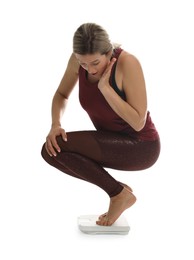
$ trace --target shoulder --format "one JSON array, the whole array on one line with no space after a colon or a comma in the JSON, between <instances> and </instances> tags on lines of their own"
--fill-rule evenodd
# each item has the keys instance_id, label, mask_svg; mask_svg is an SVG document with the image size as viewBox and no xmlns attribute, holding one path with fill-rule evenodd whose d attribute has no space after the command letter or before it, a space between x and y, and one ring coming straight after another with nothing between
<instances>
[{"instance_id":1,"label":"shoulder","mask_svg":"<svg viewBox=\"0 0 194 260\"><path fill-rule=\"evenodd\" d=\"M128 71L141 70L141 66L140 62L136 56L124 50L123 50L120 55L118 61L118 65L120 69L124 72L127 70Z\"/></svg>"},{"instance_id":2,"label":"shoulder","mask_svg":"<svg viewBox=\"0 0 194 260\"><path fill-rule=\"evenodd\" d=\"M145 81L144 80L144 76L142 68L140 63L137 57L134 55L130 53L123 50L118 58L117 66L119 75L120 75L121 81L122 81L124 85L128 85L133 82Z\"/></svg>"}]
</instances>

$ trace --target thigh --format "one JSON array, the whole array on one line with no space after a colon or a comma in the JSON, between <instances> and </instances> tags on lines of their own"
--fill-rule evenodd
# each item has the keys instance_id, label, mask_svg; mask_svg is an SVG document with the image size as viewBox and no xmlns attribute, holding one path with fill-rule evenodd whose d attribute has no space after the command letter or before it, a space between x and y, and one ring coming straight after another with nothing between
<instances>
[{"instance_id":1,"label":"thigh","mask_svg":"<svg viewBox=\"0 0 194 260\"><path fill-rule=\"evenodd\" d=\"M97 131L76 131L74 132L67 132L67 141L65 142L62 138L61 136L57 137L57 142L60 147L62 152L68 151L66 152L68 152L80 154L80 155L85 156L98 162L102 161L101 160L102 152L98 142L96 138L97 134L98 134Z\"/></svg>"},{"instance_id":2,"label":"thigh","mask_svg":"<svg viewBox=\"0 0 194 260\"><path fill-rule=\"evenodd\" d=\"M123 134L111 132L103 132L98 134L98 140L99 146L101 150L101 162L104 167L117 169L119 170L132 171L143 170L148 168L152 166L157 160L159 156L160 152L160 140L148 141L139 140L132 137L127 134Z\"/></svg>"},{"instance_id":3,"label":"thigh","mask_svg":"<svg viewBox=\"0 0 194 260\"><path fill-rule=\"evenodd\" d=\"M62 151L74 152L82 155L94 160L102 165L106 164L110 164L114 161L122 161L126 155L126 150L131 148L131 153L134 146L138 141L130 139L128 135L122 135L118 133L106 131L76 131L74 132L67 132L67 142L64 141L61 136L57 137L57 141Z\"/></svg>"},{"instance_id":4,"label":"thigh","mask_svg":"<svg viewBox=\"0 0 194 260\"><path fill-rule=\"evenodd\" d=\"M63 151L68 151L77 153L87 157L95 161L100 164L104 167L117 169L124 170L139 170L147 168L151 166L156 160L158 156L159 150L159 146L158 142L154 142L148 141L143 142L130 137L129 135L106 131L78 131L74 132L67 132L67 142L64 142L61 137L58 137L58 143L62 150Z\"/></svg>"}]
</instances>

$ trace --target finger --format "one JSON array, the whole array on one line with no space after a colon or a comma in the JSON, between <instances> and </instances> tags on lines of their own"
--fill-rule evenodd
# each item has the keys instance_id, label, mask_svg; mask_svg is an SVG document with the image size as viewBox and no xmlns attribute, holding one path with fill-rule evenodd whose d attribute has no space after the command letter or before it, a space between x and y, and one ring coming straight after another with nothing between
<instances>
[{"instance_id":1,"label":"finger","mask_svg":"<svg viewBox=\"0 0 194 260\"><path fill-rule=\"evenodd\" d=\"M115 63L117 59L116 58L112 58L110 63L114 64Z\"/></svg>"},{"instance_id":2,"label":"finger","mask_svg":"<svg viewBox=\"0 0 194 260\"><path fill-rule=\"evenodd\" d=\"M48 149L51 154L52 157L52 155L56 156L57 155L56 151L59 152L60 152L60 148L57 143L56 139L52 140L48 139L47 141L47 145Z\"/></svg>"},{"instance_id":3,"label":"finger","mask_svg":"<svg viewBox=\"0 0 194 260\"><path fill-rule=\"evenodd\" d=\"M47 152L49 155L50 156L52 156L52 154L49 149L48 146L47 142L45 142L45 148Z\"/></svg>"},{"instance_id":4,"label":"finger","mask_svg":"<svg viewBox=\"0 0 194 260\"><path fill-rule=\"evenodd\" d=\"M115 62L116 62L116 58L112 58L112 59L109 64L108 68L111 69Z\"/></svg>"},{"instance_id":5,"label":"finger","mask_svg":"<svg viewBox=\"0 0 194 260\"><path fill-rule=\"evenodd\" d=\"M67 140L67 136L65 132L62 132L61 134L64 141L66 142Z\"/></svg>"},{"instance_id":6,"label":"finger","mask_svg":"<svg viewBox=\"0 0 194 260\"><path fill-rule=\"evenodd\" d=\"M56 138L52 140L52 145L57 151L58 152L62 151L61 150L56 140Z\"/></svg>"},{"instance_id":7,"label":"finger","mask_svg":"<svg viewBox=\"0 0 194 260\"><path fill-rule=\"evenodd\" d=\"M113 58L108 65L105 71L104 76L106 74L110 74L111 72L111 70L113 66L116 61L116 58Z\"/></svg>"},{"instance_id":8,"label":"finger","mask_svg":"<svg viewBox=\"0 0 194 260\"><path fill-rule=\"evenodd\" d=\"M46 145L45 146L47 151L50 156L56 156L56 152L53 147L51 141L49 139L46 141Z\"/></svg>"}]
</instances>

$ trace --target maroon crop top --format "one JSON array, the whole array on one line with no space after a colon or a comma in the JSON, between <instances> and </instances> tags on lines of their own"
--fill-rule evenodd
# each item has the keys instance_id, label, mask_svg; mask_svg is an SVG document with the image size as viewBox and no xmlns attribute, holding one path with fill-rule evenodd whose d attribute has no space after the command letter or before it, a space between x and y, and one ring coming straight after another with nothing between
<instances>
[{"instance_id":1,"label":"maroon crop top","mask_svg":"<svg viewBox=\"0 0 194 260\"><path fill-rule=\"evenodd\" d=\"M150 116L150 112L148 110L146 122L144 128L140 131L136 131L125 121L115 113L106 100L98 88L98 83L90 83L87 79L87 71L80 66L79 73L79 97L80 103L83 108L88 114L93 124L97 130L102 130L113 131L128 134L132 137L141 140L155 140L159 138L159 136L154 124L153 123ZM125 101L125 93L119 90L116 84L115 77L115 71L117 62L115 62L111 72L110 80L110 84L120 97ZM114 57L118 59L119 56L123 49L119 48L114 50Z\"/></svg>"}]
</instances>

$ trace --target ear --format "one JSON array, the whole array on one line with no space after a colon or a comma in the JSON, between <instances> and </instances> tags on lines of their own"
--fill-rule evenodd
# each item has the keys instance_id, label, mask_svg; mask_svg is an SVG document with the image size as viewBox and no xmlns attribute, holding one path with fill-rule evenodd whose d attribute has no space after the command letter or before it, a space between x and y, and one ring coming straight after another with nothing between
<instances>
[{"instance_id":1,"label":"ear","mask_svg":"<svg viewBox=\"0 0 194 260\"><path fill-rule=\"evenodd\" d=\"M110 50L106 55L109 60L113 57L113 50Z\"/></svg>"}]
</instances>

